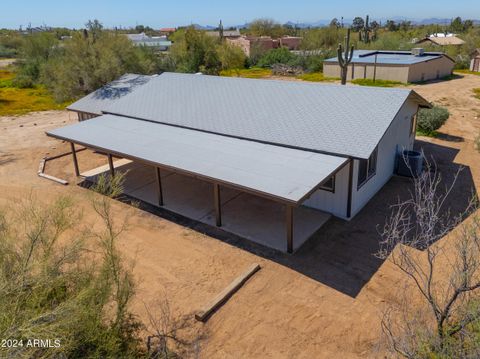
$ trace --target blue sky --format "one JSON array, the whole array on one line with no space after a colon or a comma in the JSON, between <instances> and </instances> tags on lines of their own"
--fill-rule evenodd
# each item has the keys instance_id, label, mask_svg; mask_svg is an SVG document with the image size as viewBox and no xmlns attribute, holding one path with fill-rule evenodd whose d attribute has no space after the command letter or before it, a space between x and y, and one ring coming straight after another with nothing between
<instances>
[{"instance_id":1,"label":"blue sky","mask_svg":"<svg viewBox=\"0 0 480 359\"><path fill-rule=\"evenodd\" d=\"M0 27L16 28L21 25L25 26L31 23L33 27L45 24L52 26L63 26L79 28L89 19L97 18L108 27L121 25L126 27L141 24L157 27L175 26L194 23L216 25L221 18L226 25L242 24L255 18L268 17L281 22L291 21L296 22L310 22L344 16L346 19L370 14L371 18L386 18L401 17L419 19L435 17L450 18L457 16L464 18L480 18L480 7L477 0L438 0L434 1L406 0L392 2L371 0L345 0L341 1L303 0L288 1L282 0L243 0L239 1L215 0L205 1L183 0L157 1L151 0L95 0L58 1L38 0L1 0Z\"/></svg>"}]
</instances>

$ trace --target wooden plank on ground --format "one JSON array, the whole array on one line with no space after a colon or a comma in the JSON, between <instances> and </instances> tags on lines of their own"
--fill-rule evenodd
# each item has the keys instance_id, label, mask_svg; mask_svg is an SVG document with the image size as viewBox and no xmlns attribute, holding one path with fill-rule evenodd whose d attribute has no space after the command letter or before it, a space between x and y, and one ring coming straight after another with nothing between
<instances>
[{"instance_id":1,"label":"wooden plank on ground","mask_svg":"<svg viewBox=\"0 0 480 359\"><path fill-rule=\"evenodd\" d=\"M236 291L238 291L247 280L260 269L260 264L252 264L248 269L234 280L221 292L206 305L196 314L195 313L195 318L199 321L205 322L211 314L227 301Z\"/></svg>"},{"instance_id":2,"label":"wooden plank on ground","mask_svg":"<svg viewBox=\"0 0 480 359\"><path fill-rule=\"evenodd\" d=\"M68 181L61 179L58 178L44 173L39 173L38 175L43 178L45 178L61 184L63 185L67 185L68 183Z\"/></svg>"},{"instance_id":3,"label":"wooden plank on ground","mask_svg":"<svg viewBox=\"0 0 480 359\"><path fill-rule=\"evenodd\" d=\"M39 168L37 173L39 174L43 173L45 168L46 160L47 159L43 158L42 159L39 164Z\"/></svg>"}]
</instances>

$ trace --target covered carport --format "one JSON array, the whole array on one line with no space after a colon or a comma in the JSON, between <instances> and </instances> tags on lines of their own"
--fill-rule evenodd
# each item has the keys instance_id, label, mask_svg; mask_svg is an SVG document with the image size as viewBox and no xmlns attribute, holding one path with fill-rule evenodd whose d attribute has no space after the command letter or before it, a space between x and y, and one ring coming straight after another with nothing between
<instances>
[{"instance_id":1,"label":"covered carport","mask_svg":"<svg viewBox=\"0 0 480 359\"><path fill-rule=\"evenodd\" d=\"M122 162L119 166L133 166L126 180L139 185L132 187L133 196L148 201L152 198L152 189L156 192L155 201L158 206L170 207L168 189L182 193L182 188L191 192L190 201L200 208L202 203L199 199L209 196L213 215L209 217L209 211L203 211L200 217L190 213L190 217L208 223L212 220L215 225L234 232L242 231L242 223L235 220L242 217L239 212L247 212L254 207L260 215L266 202L258 202L259 198L274 202L284 216L284 240L286 250L291 253L317 229L314 225L307 231L294 231L295 223L310 218L310 224L318 219L312 212L324 213L301 207L302 202L348 162L348 158L334 156L268 144L147 121L112 115L104 115L93 119L47 132L48 135L71 143L76 175L81 175L73 144L79 144L106 154L108 158L108 171L114 175L115 168L113 156L127 159L134 162ZM267 230L269 217L264 210ZM302 238L293 239L297 232ZM178 213L187 207L179 206ZM300 225L306 228L307 222Z\"/></svg>"}]
</instances>

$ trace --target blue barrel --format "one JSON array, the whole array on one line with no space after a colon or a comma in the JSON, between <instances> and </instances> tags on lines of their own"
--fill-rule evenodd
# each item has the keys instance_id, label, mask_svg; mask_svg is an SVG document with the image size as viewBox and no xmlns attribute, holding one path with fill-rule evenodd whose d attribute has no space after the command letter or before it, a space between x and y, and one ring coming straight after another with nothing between
<instances>
[{"instance_id":1,"label":"blue barrel","mask_svg":"<svg viewBox=\"0 0 480 359\"><path fill-rule=\"evenodd\" d=\"M423 167L423 157L421 153L417 151L404 150L402 153L397 154L397 174L402 176L413 177L418 177L422 173Z\"/></svg>"}]
</instances>

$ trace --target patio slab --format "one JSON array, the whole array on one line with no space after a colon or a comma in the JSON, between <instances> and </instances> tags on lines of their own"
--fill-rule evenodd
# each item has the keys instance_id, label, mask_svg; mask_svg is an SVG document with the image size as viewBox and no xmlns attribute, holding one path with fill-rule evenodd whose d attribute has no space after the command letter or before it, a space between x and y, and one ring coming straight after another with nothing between
<instances>
[{"instance_id":1,"label":"patio slab","mask_svg":"<svg viewBox=\"0 0 480 359\"><path fill-rule=\"evenodd\" d=\"M277 202L233 189L221 186L220 191L222 214L222 229L249 240L283 252L287 252L286 233L286 219L285 206ZM215 226L215 216L213 196L213 184L196 178L161 170L164 204L163 208L178 214L210 225ZM154 205L158 205L158 191L154 168L143 164L122 159L114 162L114 166L116 170L126 173L124 185L124 193L130 196ZM294 209L294 250L296 250L324 224L329 220L330 214L309 208L301 206ZM94 183L100 173L108 173L108 166L102 166L81 174Z\"/></svg>"}]
</instances>

